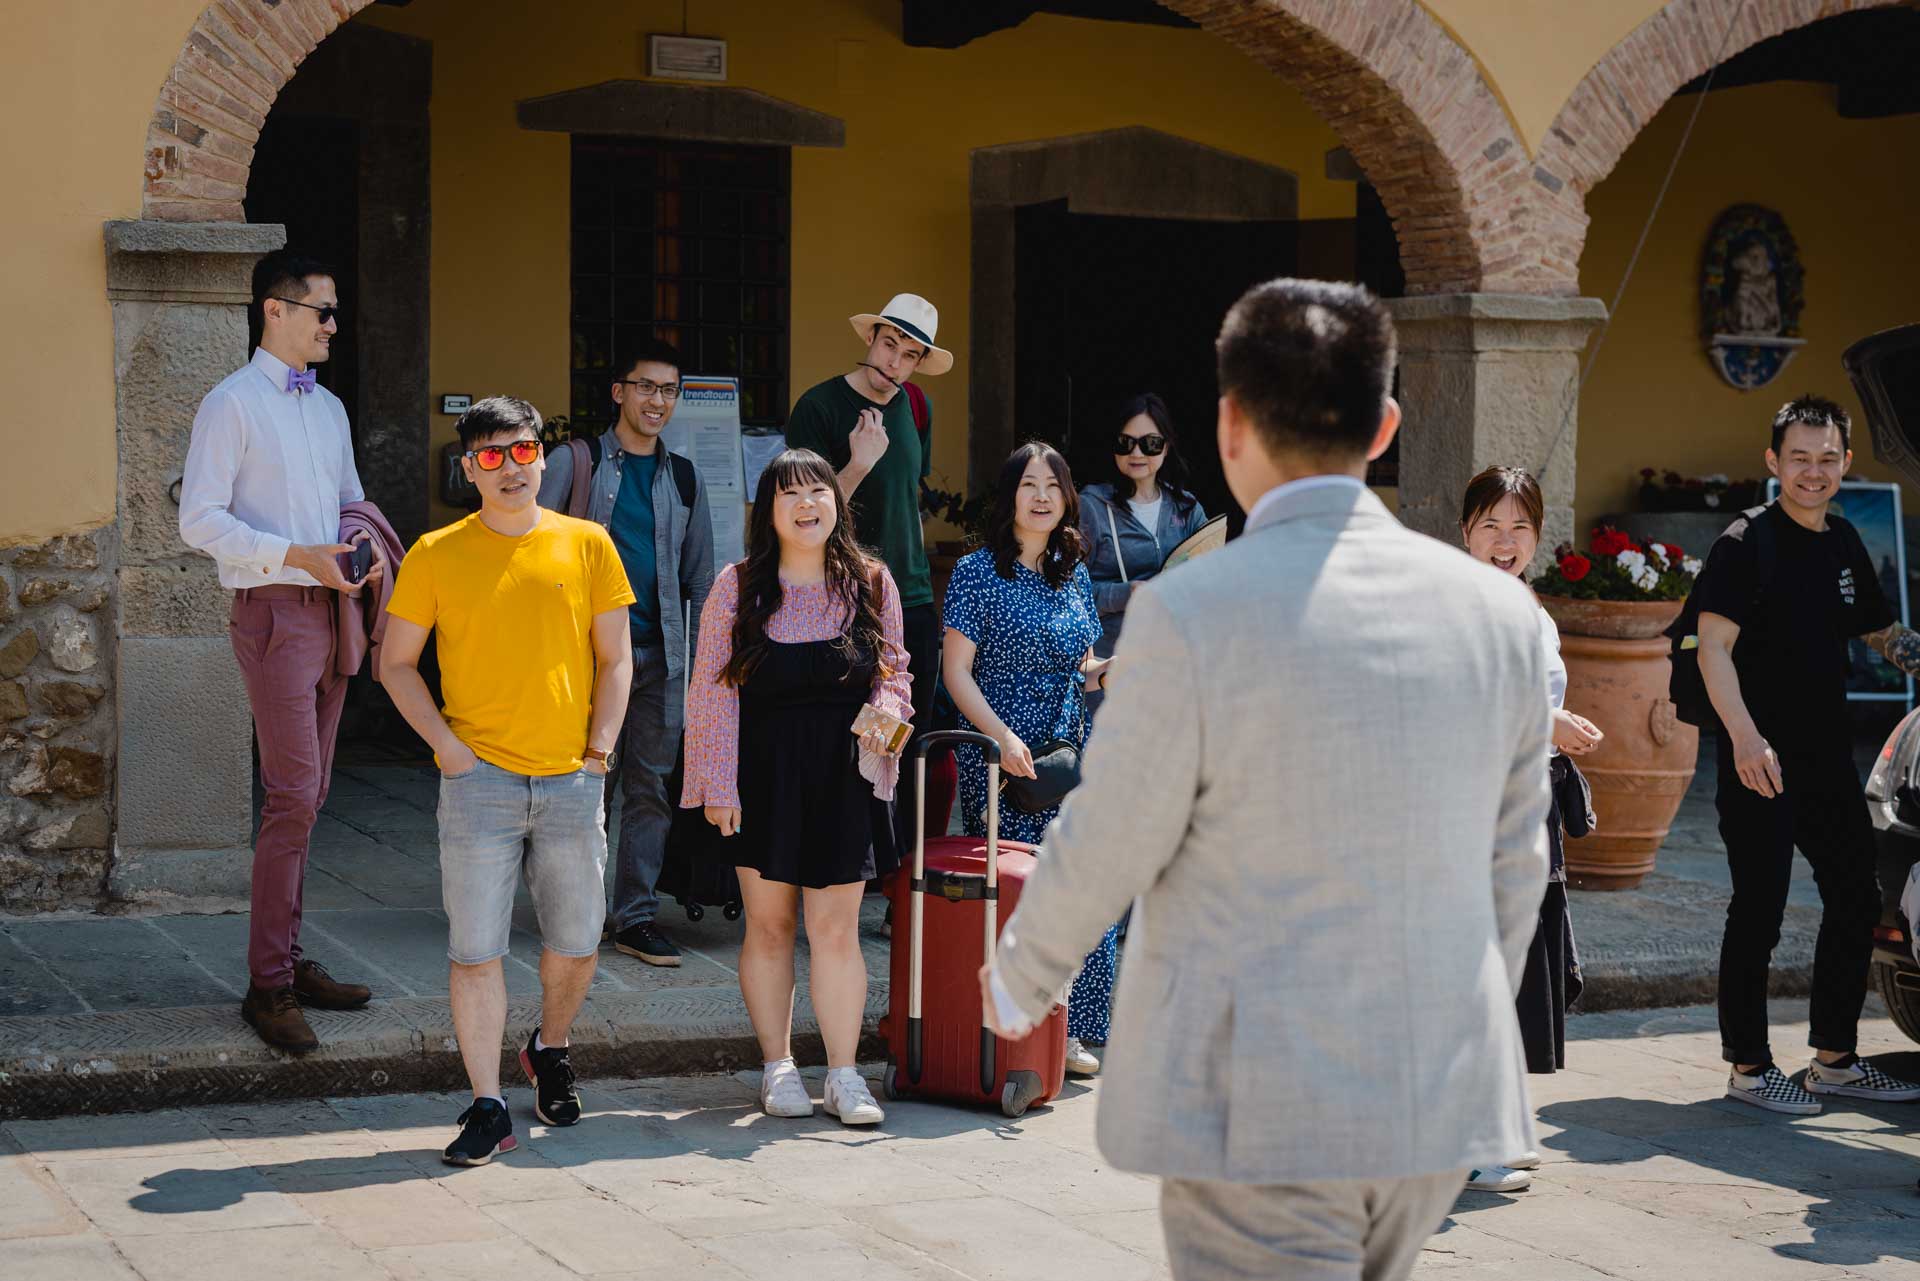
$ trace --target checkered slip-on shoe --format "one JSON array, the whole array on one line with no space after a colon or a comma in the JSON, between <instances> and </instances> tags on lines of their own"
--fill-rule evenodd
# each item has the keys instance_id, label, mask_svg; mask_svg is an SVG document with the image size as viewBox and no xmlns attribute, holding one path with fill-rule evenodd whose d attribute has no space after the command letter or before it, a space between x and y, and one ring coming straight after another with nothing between
<instances>
[{"instance_id":1,"label":"checkered slip-on shoe","mask_svg":"<svg viewBox=\"0 0 1920 1281\"><path fill-rule=\"evenodd\" d=\"M1855 1057L1841 1064L1823 1064L1816 1057L1809 1066L1806 1080L1808 1089L1817 1094L1827 1094L1891 1102L1920 1101L1920 1085L1889 1076L1864 1058Z\"/></svg>"},{"instance_id":2,"label":"checkered slip-on shoe","mask_svg":"<svg viewBox=\"0 0 1920 1281\"><path fill-rule=\"evenodd\" d=\"M1805 1089L1796 1084L1770 1062L1756 1075L1747 1075L1735 1070L1730 1075L1726 1096L1770 1111L1792 1115L1813 1115L1821 1112L1821 1104Z\"/></svg>"}]
</instances>

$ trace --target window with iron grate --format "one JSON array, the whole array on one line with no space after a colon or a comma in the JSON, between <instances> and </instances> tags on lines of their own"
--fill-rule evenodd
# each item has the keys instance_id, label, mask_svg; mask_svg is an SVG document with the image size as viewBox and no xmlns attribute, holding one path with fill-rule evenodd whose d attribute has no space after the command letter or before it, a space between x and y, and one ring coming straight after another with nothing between
<instances>
[{"instance_id":1,"label":"window with iron grate","mask_svg":"<svg viewBox=\"0 0 1920 1281\"><path fill-rule=\"evenodd\" d=\"M685 375L731 375L741 379L741 420L747 426L784 426L788 408L790 152L785 148L575 135L572 147L570 417L576 428L612 423L609 386L621 373L614 366L651 337L671 342L683 355Z\"/></svg>"}]
</instances>

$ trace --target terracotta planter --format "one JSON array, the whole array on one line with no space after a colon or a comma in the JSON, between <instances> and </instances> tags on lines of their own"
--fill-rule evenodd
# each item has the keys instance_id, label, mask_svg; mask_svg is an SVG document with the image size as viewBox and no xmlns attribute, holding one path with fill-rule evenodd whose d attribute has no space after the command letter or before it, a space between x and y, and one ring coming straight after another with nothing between
<instances>
[{"instance_id":1,"label":"terracotta planter","mask_svg":"<svg viewBox=\"0 0 1920 1281\"><path fill-rule=\"evenodd\" d=\"M1679 614L1683 602L1607 602L1541 596L1540 601L1559 626L1569 678L1566 708L1591 720L1606 733L1600 747L1577 763L1592 787L1598 828L1591 836L1566 842L1569 883L1582 890L1634 889L1650 870L1695 772L1699 730L1678 721L1667 695L1669 674L1668 641L1661 633Z\"/></svg>"}]
</instances>

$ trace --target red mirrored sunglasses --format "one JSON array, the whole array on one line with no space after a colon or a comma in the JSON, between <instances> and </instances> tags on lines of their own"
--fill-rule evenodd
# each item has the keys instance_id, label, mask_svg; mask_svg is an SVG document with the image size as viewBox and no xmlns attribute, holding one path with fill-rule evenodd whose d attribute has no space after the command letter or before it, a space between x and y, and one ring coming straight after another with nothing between
<instances>
[{"instance_id":1,"label":"red mirrored sunglasses","mask_svg":"<svg viewBox=\"0 0 1920 1281\"><path fill-rule=\"evenodd\" d=\"M506 445L491 445L465 451L463 456L473 460L480 470L489 472L499 470L504 464L509 454L517 465L527 466L541 458L544 449L538 440L518 440Z\"/></svg>"}]
</instances>

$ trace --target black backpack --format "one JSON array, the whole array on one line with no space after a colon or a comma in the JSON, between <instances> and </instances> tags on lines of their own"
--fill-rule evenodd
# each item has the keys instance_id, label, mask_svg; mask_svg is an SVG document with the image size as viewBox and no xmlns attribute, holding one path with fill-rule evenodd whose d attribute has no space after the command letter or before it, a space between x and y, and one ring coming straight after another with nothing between
<instances>
[{"instance_id":1,"label":"black backpack","mask_svg":"<svg viewBox=\"0 0 1920 1281\"><path fill-rule=\"evenodd\" d=\"M1719 722L1699 668L1698 605L1694 593L1690 593L1677 620L1664 632L1670 641L1670 664L1669 697L1681 722L1703 728L1717 727ZM1748 509L1715 540L1751 538L1755 558L1754 603L1757 607L1765 597L1778 560L1772 522L1758 519L1768 510L1768 505ZM1845 519L1829 514L1829 523L1844 536L1852 559L1870 561L1857 530Z\"/></svg>"}]
</instances>

